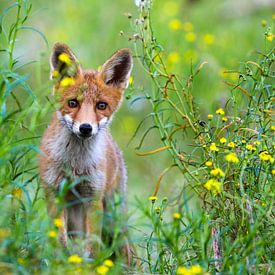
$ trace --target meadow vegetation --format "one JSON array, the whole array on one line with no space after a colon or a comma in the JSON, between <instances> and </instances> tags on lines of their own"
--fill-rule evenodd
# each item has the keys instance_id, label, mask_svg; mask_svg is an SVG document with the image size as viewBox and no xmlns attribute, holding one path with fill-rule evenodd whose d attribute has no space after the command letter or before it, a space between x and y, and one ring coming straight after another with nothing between
<instances>
[{"instance_id":1,"label":"meadow vegetation","mask_svg":"<svg viewBox=\"0 0 275 275\"><path fill-rule=\"evenodd\" d=\"M275 149L274 96L274 56L273 31L274 17L268 8L250 9L250 16L232 17L233 6L224 6L216 1L167 1L163 4L158 1L136 1L136 6L124 0L108 8L105 1L97 1L88 9L86 0L77 6L76 1L60 1L53 13L56 26L48 22L46 29L35 16L33 5L45 2L20 0L1 4L0 27L0 193L0 204L2 211L0 219L0 269L2 274L64 274L91 274L91 270L96 274L148 273L167 274L274 274L273 258L274 252L274 180L275 174L274 153ZM52 84L48 79L48 53L45 49L57 38L82 49L81 55L87 58L96 69L106 57L95 53L104 45L103 55L111 55L117 48L127 45L132 48L135 60L135 69L125 96L126 103L111 129L126 155L129 173L129 228L138 264L131 267L126 267L122 259L111 259L112 253L121 242L119 234L111 247L103 244L101 253L94 259L87 258L79 251L70 253L61 247L57 238L61 220L49 220L37 170L37 156L41 135L56 106L54 98L50 94ZM64 20L68 17L79 22L83 19L96 26L84 25L78 36L70 22ZM100 12L106 16L112 14L109 19L113 24L106 26L105 33L99 33L103 23ZM30 33L39 39L40 50L25 39ZM33 62L27 49L36 49L38 62ZM99 11L92 22L85 18L93 9ZM91 42L85 44L92 36L95 40L91 47L95 52L84 53L90 48ZM64 189L56 199L61 202L64 196ZM114 209L114 219L119 219ZM86 68L90 63L85 61Z\"/></svg>"}]
</instances>

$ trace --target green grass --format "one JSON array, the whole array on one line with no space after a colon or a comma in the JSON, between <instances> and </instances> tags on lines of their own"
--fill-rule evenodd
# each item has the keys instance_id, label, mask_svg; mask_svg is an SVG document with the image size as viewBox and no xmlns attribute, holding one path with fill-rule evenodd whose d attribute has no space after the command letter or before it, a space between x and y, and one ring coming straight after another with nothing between
<instances>
[{"instance_id":1,"label":"green grass","mask_svg":"<svg viewBox=\"0 0 275 275\"><path fill-rule=\"evenodd\" d=\"M225 7L222 1L198 1L190 5L185 1L154 1L152 8L139 9L127 1L42 1L1 1L0 32L0 189L0 206L2 210L0 221L0 269L3 274L55 273L89 274L109 258L113 249L103 245L101 254L95 259L82 258L82 263L68 263L70 254L60 246L55 235L58 229L48 217L37 169L37 158L41 136L54 111L55 103L51 93L48 59L50 46L59 39L73 48L85 67L97 67L119 47L131 47L135 56L134 82L126 92L126 99L112 126L113 134L125 153L129 174L129 225L132 239L141 265L127 268L119 258L107 274L121 274L123 270L127 272L173 274L198 274L219 272L223 274L274 274L273 260L274 248L274 209L274 91L274 49L271 37L273 25L272 16L268 7L256 8L251 4L241 10L243 16L238 16L233 3ZM238 160L234 163L225 157L234 152ZM223 108L225 115L216 114L217 108ZM205 34L209 36L213 43L206 42ZM221 137L226 138L226 143L221 143ZM210 112L214 118L206 117ZM234 147L227 145L234 141Z\"/></svg>"}]
</instances>

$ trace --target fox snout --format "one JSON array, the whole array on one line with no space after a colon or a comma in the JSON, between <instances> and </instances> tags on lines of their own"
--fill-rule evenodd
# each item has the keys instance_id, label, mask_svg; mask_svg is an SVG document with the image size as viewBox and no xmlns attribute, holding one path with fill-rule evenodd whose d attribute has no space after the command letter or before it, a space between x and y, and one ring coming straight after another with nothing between
<instances>
[{"instance_id":1,"label":"fox snout","mask_svg":"<svg viewBox=\"0 0 275 275\"><path fill-rule=\"evenodd\" d=\"M87 123L84 123L79 126L79 130L82 136L83 135L84 137L88 137L91 136L93 128L91 127L93 126Z\"/></svg>"},{"instance_id":2,"label":"fox snout","mask_svg":"<svg viewBox=\"0 0 275 275\"><path fill-rule=\"evenodd\" d=\"M73 119L71 115L67 114L66 113L63 117L61 113L59 113L59 118L64 126L73 134L82 139L85 139L97 135L99 131L107 127L108 125L109 120L107 117L103 117L99 122L93 122L83 120L81 121Z\"/></svg>"}]
</instances>

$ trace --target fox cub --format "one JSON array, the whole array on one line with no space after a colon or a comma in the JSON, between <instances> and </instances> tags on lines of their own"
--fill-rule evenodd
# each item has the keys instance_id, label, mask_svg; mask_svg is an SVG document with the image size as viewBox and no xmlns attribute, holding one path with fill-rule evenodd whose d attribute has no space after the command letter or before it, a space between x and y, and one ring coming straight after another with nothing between
<instances>
[{"instance_id":1,"label":"fox cub","mask_svg":"<svg viewBox=\"0 0 275 275\"><path fill-rule=\"evenodd\" d=\"M112 230L113 222L104 224L104 215L108 215L108 207L114 199L114 194L118 192L121 199L120 206L121 212L120 217L126 217L126 202L127 174L122 154L109 132L108 127L123 98L123 92L127 87L133 64L131 53L129 49L121 49L105 62L99 71L93 70L83 70L70 48L66 44L56 43L54 47L50 61L51 65L51 76L55 81L54 92L58 101L59 106L53 118L42 139L41 148L42 153L39 159L40 174L45 192L48 205L48 212L52 218L58 218L62 220L59 236L60 241L67 247L69 239L81 238L85 240L85 251L92 255L97 252L96 245L91 241L94 234L100 235ZM63 206L57 203L56 197L64 188L64 181L68 187L63 198ZM121 251L125 252L129 260L129 247L127 243L122 245Z\"/></svg>"}]
</instances>

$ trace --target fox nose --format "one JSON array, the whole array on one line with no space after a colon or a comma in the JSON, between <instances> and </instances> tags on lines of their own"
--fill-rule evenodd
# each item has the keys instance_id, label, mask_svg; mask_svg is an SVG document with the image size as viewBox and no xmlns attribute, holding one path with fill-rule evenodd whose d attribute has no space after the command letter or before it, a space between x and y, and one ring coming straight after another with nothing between
<instances>
[{"instance_id":1,"label":"fox nose","mask_svg":"<svg viewBox=\"0 0 275 275\"><path fill-rule=\"evenodd\" d=\"M92 130L92 126L90 124L86 123L82 124L81 124L79 128L80 133L84 135L85 136L89 136L91 134Z\"/></svg>"}]
</instances>

